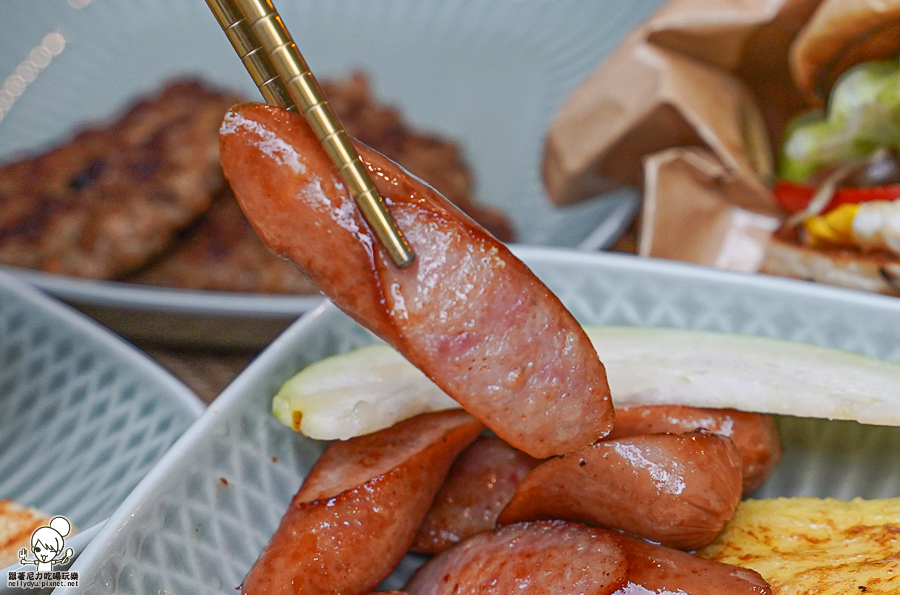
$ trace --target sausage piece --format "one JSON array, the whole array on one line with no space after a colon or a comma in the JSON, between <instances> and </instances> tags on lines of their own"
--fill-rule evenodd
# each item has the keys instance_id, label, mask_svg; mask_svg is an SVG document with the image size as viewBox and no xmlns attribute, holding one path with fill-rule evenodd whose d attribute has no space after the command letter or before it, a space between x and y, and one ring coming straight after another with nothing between
<instances>
[{"instance_id":1,"label":"sausage piece","mask_svg":"<svg viewBox=\"0 0 900 595\"><path fill-rule=\"evenodd\" d=\"M519 485L513 497L497 519L499 524L538 519L558 518L584 522L591 525L616 529L676 548L691 550L709 543L722 529L727 520L733 516L741 498L741 469L740 456L734 444L727 438L703 431L686 434L652 434L599 442L580 451L546 461L534 469Z\"/></svg>"},{"instance_id":2,"label":"sausage piece","mask_svg":"<svg viewBox=\"0 0 900 595\"><path fill-rule=\"evenodd\" d=\"M338 173L302 116L262 104L245 104L227 113L220 131L220 156L225 174L245 213L270 249L297 264L337 306L393 346L449 394L510 444L538 458L574 451L607 434L614 420L605 370L585 332L552 292L502 244L431 188L407 174L395 164L361 144L357 147L390 211L417 256L413 265L397 270L365 224Z\"/></svg>"},{"instance_id":3,"label":"sausage piece","mask_svg":"<svg viewBox=\"0 0 900 595\"><path fill-rule=\"evenodd\" d=\"M659 594L698 595L771 595L771 587L756 571L718 562L713 562L682 551L653 544L619 534L618 539L625 552L628 567L626 585L616 591L615 595Z\"/></svg>"},{"instance_id":4,"label":"sausage piece","mask_svg":"<svg viewBox=\"0 0 900 595\"><path fill-rule=\"evenodd\" d=\"M625 557L622 548L611 533L564 521L538 521L511 525L489 532L479 534L440 554L422 566L403 589L416 595L507 595L511 593L552 593L556 595L608 595L624 584L626 569Z\"/></svg>"},{"instance_id":5,"label":"sausage piece","mask_svg":"<svg viewBox=\"0 0 900 595\"><path fill-rule=\"evenodd\" d=\"M411 549L421 553L438 553L480 532L493 529L498 515L511 498L519 482L540 462L494 436L482 436L462 452L452 466L444 483L416 536Z\"/></svg>"},{"instance_id":6,"label":"sausage piece","mask_svg":"<svg viewBox=\"0 0 900 595\"><path fill-rule=\"evenodd\" d=\"M763 483L780 460L783 452L783 447L773 415L726 409L701 408L677 405L617 406L614 426L608 439L651 433L676 433L689 432L701 428L731 438L741 455L744 497L750 494Z\"/></svg>"},{"instance_id":7,"label":"sausage piece","mask_svg":"<svg viewBox=\"0 0 900 595\"><path fill-rule=\"evenodd\" d=\"M464 411L454 410L417 416L380 432L331 444L317 462L293 499L273 537L242 582L242 593L253 595L285 593L362 595L371 591L389 574L404 555L455 457L483 431L483 425Z\"/></svg>"}]
</instances>

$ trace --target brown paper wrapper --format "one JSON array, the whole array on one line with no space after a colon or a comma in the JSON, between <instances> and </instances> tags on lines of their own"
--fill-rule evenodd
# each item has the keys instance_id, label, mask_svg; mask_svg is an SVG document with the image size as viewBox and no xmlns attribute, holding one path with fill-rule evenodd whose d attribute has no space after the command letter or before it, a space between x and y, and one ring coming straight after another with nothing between
<instances>
[{"instance_id":1,"label":"brown paper wrapper","mask_svg":"<svg viewBox=\"0 0 900 595\"><path fill-rule=\"evenodd\" d=\"M620 47L606 64L573 94L550 131L545 150L544 177L551 199L558 204L572 203L622 185L639 185L642 178L641 161L644 156L669 147L698 146L709 148L727 168L751 179L771 176L772 163L767 134L762 117L747 88L733 75L689 57L651 45L633 37Z\"/></svg>"},{"instance_id":2,"label":"brown paper wrapper","mask_svg":"<svg viewBox=\"0 0 900 595\"><path fill-rule=\"evenodd\" d=\"M807 97L795 86L787 57L793 41L819 6L821 0L675 0L663 6L648 22L645 38L648 42L694 58L732 73L746 85L763 115L774 148L780 144L782 131L787 121L799 111L807 107Z\"/></svg>"},{"instance_id":3,"label":"brown paper wrapper","mask_svg":"<svg viewBox=\"0 0 900 595\"><path fill-rule=\"evenodd\" d=\"M788 57L791 44L817 7L820 0L672 0L636 30L565 102L549 130L542 169L549 198L557 204L571 204L623 184L643 187L644 201L638 253L741 270L756 270L767 238L780 214L769 188L773 177L773 154L787 120L810 105L792 81Z\"/></svg>"},{"instance_id":4,"label":"brown paper wrapper","mask_svg":"<svg viewBox=\"0 0 900 595\"><path fill-rule=\"evenodd\" d=\"M769 238L780 222L779 218L760 214L735 206L765 189L729 172L711 152L702 149L674 148L651 155L644 160L644 169L647 183L638 254L684 261L744 272L755 272L760 268Z\"/></svg>"}]
</instances>

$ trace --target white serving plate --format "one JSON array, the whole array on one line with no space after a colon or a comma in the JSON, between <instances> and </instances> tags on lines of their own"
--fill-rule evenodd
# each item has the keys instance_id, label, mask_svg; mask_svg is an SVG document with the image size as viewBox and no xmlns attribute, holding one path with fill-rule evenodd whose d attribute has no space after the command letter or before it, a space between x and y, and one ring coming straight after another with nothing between
<instances>
[{"instance_id":1,"label":"white serving plate","mask_svg":"<svg viewBox=\"0 0 900 595\"><path fill-rule=\"evenodd\" d=\"M635 217L638 199L634 190L616 191L577 206L559 208L549 205L539 177L544 134L559 104L626 34L661 2L620 2L616 0L329 0L284 0L277 7L313 71L320 78L345 75L360 67L369 73L378 96L398 106L411 122L459 140L475 173L480 200L509 214L521 243L597 250L609 246ZM260 97L205 3L200 0L75 0L47 2L3 0L0 16L0 162L57 143L83 123L106 118L127 106L134 96L153 89L173 75L200 74L209 81ZM233 297L233 305L207 310L208 294L170 290L161 305L158 292L129 290L119 284L23 275L28 281L77 305L119 332L138 338L183 340L168 330L179 327L189 342L209 341L208 331L217 327L216 344L261 346L317 301L302 297L290 301L266 296L219 296L218 302ZM45 59L13 82L20 65L48 34L59 34L65 41L63 49L44 66Z\"/></svg>"},{"instance_id":2,"label":"white serving plate","mask_svg":"<svg viewBox=\"0 0 900 595\"><path fill-rule=\"evenodd\" d=\"M0 272L0 497L56 515L64 515L80 530L65 542L78 554L138 483L205 408L197 396L151 360L86 317L5 273ZM3 570L0 591L5 592L7 571L20 568L18 564Z\"/></svg>"},{"instance_id":3,"label":"white serving plate","mask_svg":"<svg viewBox=\"0 0 900 595\"><path fill-rule=\"evenodd\" d=\"M271 536L291 498L324 446L281 425L270 413L271 397L285 381L309 363L372 341L372 336L330 305L323 305L291 326L235 380L137 488L74 565L82 581L80 593L232 593ZM516 250L582 323L685 328L773 337L833 347L900 362L900 300L784 279L730 273L678 263L621 256L529 247ZM888 497L900 495L900 428L865 426L853 423L782 418L781 425L786 451L783 462L757 496L791 495ZM399 588L417 560L410 556L384 587Z\"/></svg>"}]
</instances>

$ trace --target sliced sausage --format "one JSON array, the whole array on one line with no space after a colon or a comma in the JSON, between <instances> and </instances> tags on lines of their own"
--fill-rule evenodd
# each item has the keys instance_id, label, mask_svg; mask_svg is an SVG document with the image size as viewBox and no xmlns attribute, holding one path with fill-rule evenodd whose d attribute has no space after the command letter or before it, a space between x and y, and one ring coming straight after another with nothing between
<instances>
[{"instance_id":1,"label":"sliced sausage","mask_svg":"<svg viewBox=\"0 0 900 595\"><path fill-rule=\"evenodd\" d=\"M694 595L771 595L772 591L769 585L756 571L718 562L710 561L682 551L649 543L645 541L621 535L617 538L625 551L628 568L626 585L615 592L615 595L663 594Z\"/></svg>"},{"instance_id":2,"label":"sliced sausage","mask_svg":"<svg viewBox=\"0 0 900 595\"><path fill-rule=\"evenodd\" d=\"M243 581L242 593L254 595L285 593L362 595L371 591L387 576L404 555L455 457L483 431L483 427L475 418L460 410L421 415L379 432L330 445L317 462L291 503L273 537Z\"/></svg>"},{"instance_id":3,"label":"sliced sausage","mask_svg":"<svg viewBox=\"0 0 900 595\"><path fill-rule=\"evenodd\" d=\"M592 525L617 529L675 548L691 550L709 543L722 529L726 521L733 516L741 498L741 468L740 455L731 440L703 430L686 434L652 434L599 442L580 451L546 461L534 469L519 485L513 497L497 519L500 524L536 519L557 518L579 521Z\"/></svg>"},{"instance_id":4,"label":"sliced sausage","mask_svg":"<svg viewBox=\"0 0 900 595\"><path fill-rule=\"evenodd\" d=\"M501 243L428 186L403 171L397 165L362 145L357 146L390 210L416 255L415 263L401 270L394 266L360 216L352 198L321 145L301 116L268 106L248 104L236 107L226 116L220 131L220 154L224 172L249 220L270 249L296 263L336 305L396 348L443 389L510 444L538 458L574 451L603 437L612 426L613 414L605 370L585 332L553 293Z\"/></svg>"},{"instance_id":5,"label":"sliced sausage","mask_svg":"<svg viewBox=\"0 0 900 595\"><path fill-rule=\"evenodd\" d=\"M505 595L513 593L551 593L555 595L608 595L624 584L626 572L625 554L612 533L564 521L538 521L511 525L489 532L479 534L440 554L422 566L403 589L415 595Z\"/></svg>"},{"instance_id":6,"label":"sliced sausage","mask_svg":"<svg viewBox=\"0 0 900 595\"><path fill-rule=\"evenodd\" d=\"M617 406L614 428L607 438L616 438L651 433L669 432L674 433L689 432L701 428L730 438L737 447L742 459L743 495L749 495L763 483L780 460L783 452L783 447L776 425L774 416L731 409L714 409L675 405Z\"/></svg>"},{"instance_id":7,"label":"sliced sausage","mask_svg":"<svg viewBox=\"0 0 900 595\"><path fill-rule=\"evenodd\" d=\"M494 436L482 436L463 451L454 463L414 541L411 550L423 553L438 553L467 538L495 527L497 516L509 501L519 482L540 462Z\"/></svg>"}]
</instances>

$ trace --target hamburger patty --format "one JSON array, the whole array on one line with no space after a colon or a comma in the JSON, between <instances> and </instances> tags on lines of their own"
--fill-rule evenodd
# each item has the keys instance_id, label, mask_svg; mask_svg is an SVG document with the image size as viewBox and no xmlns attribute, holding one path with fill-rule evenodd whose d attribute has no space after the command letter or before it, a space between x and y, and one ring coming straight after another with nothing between
<instances>
[{"instance_id":1,"label":"hamburger patty","mask_svg":"<svg viewBox=\"0 0 900 595\"><path fill-rule=\"evenodd\" d=\"M221 173L218 154L218 130L227 108L244 99L215 90L198 81L177 81L153 96L136 104L124 117L105 128L86 130L64 145L46 154L0 168L0 263L77 276L201 290L277 293L315 293L316 287L292 265L270 252L246 220ZM429 183L502 240L512 240L511 228L503 214L479 205L473 193L474 182L459 148L452 141L409 128L394 108L377 103L364 75L323 83L323 87L348 133L394 160Z\"/></svg>"},{"instance_id":2,"label":"hamburger patty","mask_svg":"<svg viewBox=\"0 0 900 595\"><path fill-rule=\"evenodd\" d=\"M210 290L276 293L312 293L317 289L295 266L272 254L255 233L243 215L229 188L224 184L209 210L177 236L171 247L156 260L126 280L146 284ZM377 103L365 75L358 73L346 79L323 81L323 89L348 134L386 155L429 183L502 240L510 240L513 234L504 214L481 206L474 195L474 182L460 150L453 142L428 133L412 130L394 108Z\"/></svg>"},{"instance_id":3,"label":"hamburger patty","mask_svg":"<svg viewBox=\"0 0 900 595\"><path fill-rule=\"evenodd\" d=\"M261 241L244 215L229 188L222 186L209 210L194 223L179 234L171 249L162 255L160 259L127 280L134 282L153 285L191 289L222 291L308 294L318 290L292 263L278 257Z\"/></svg>"},{"instance_id":4,"label":"hamburger patty","mask_svg":"<svg viewBox=\"0 0 900 595\"><path fill-rule=\"evenodd\" d=\"M0 169L0 259L2 263L69 275L112 280L139 266L162 251L178 231L210 206L214 191L223 184L218 158L217 131L223 114L237 98L214 92L195 82L178 82L136 105L112 125L82 131L69 142L41 156L29 158Z\"/></svg>"}]
</instances>

